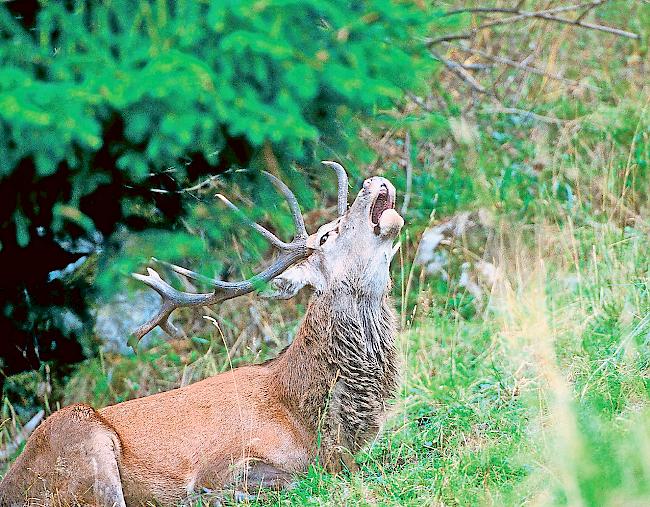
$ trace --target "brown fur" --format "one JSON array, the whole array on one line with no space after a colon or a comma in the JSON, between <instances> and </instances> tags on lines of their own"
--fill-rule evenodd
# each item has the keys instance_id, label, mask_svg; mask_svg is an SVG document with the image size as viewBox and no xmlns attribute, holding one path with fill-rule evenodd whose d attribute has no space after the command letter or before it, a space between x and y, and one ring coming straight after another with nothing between
<instances>
[{"instance_id":1,"label":"brown fur","mask_svg":"<svg viewBox=\"0 0 650 507\"><path fill-rule=\"evenodd\" d=\"M0 505L14 505L51 503L57 505L64 505L102 502L110 506L121 487L119 480L115 481L118 465L116 460L121 448L119 437L108 421L92 408L84 405L77 404L62 409L51 416L34 431L25 448L3 480L0 486ZM80 455L87 459L79 459Z\"/></svg>"}]
</instances>

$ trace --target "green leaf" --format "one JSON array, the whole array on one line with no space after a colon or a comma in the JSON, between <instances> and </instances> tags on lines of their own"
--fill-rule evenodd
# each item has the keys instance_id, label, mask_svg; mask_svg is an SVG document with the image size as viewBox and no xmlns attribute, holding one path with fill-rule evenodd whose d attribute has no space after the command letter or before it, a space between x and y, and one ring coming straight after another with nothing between
<instances>
[{"instance_id":1,"label":"green leaf","mask_svg":"<svg viewBox=\"0 0 650 507\"><path fill-rule=\"evenodd\" d=\"M30 222L28 218L18 209L14 211L13 218L16 228L16 239L18 246L25 248L29 244L30 238L29 230L28 230Z\"/></svg>"},{"instance_id":2,"label":"green leaf","mask_svg":"<svg viewBox=\"0 0 650 507\"><path fill-rule=\"evenodd\" d=\"M54 174L57 168L58 161L52 157L50 153L35 153L35 159L37 171L40 176L48 176Z\"/></svg>"},{"instance_id":3,"label":"green leaf","mask_svg":"<svg viewBox=\"0 0 650 507\"><path fill-rule=\"evenodd\" d=\"M79 226L88 232L92 232L94 229L94 224L92 219L75 207L66 204L56 203L53 209L53 216L52 229L56 231L61 231L63 228L63 224L65 221L69 221Z\"/></svg>"}]
</instances>

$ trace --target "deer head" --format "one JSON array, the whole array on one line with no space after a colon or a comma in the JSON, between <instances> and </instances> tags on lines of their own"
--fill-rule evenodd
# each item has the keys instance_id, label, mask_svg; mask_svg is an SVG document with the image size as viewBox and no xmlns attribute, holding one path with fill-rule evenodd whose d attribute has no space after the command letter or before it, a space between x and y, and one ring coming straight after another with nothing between
<instances>
[{"instance_id":1,"label":"deer head","mask_svg":"<svg viewBox=\"0 0 650 507\"><path fill-rule=\"evenodd\" d=\"M340 217L320 227L317 232L308 237L306 243L312 252L309 257L293 266L274 278L271 284L272 289L266 296L285 300L292 297L304 287L309 287L317 293L347 285L355 292L367 295L382 295L388 286L389 265L395 251L393 241L404 224L403 218L394 210L396 193L395 188L386 178L373 177L364 181L362 188L349 210L339 207ZM330 162L324 162L336 167L340 171L344 171L340 165Z\"/></svg>"},{"instance_id":2,"label":"deer head","mask_svg":"<svg viewBox=\"0 0 650 507\"><path fill-rule=\"evenodd\" d=\"M134 277L158 292L162 298L162 305L158 313L148 322L139 327L133 334L138 340L158 325L172 337L184 336L167 319L176 308L211 305L252 292L269 281L271 288L262 294L267 298L288 299L306 286L318 292L346 284L357 292L365 294L383 294L388 286L389 278L388 266L395 250L391 244L405 222L394 209L396 192L394 187L386 178L376 177L367 179L351 207L347 208L347 195L348 179L344 168L336 162L324 161L323 163L333 168L338 176L338 218L320 227L316 233L308 235L296 198L285 184L269 173L263 172L285 197L291 210L297 234L292 242L285 243L265 228L247 219L239 209L221 194L216 195L249 225L266 238L279 252L278 258L266 269L250 279L240 282L227 282L211 279L185 268L153 259L187 278L209 283L214 289L213 293L199 294L178 291L162 279L155 270L148 268L148 275L133 273Z\"/></svg>"}]
</instances>

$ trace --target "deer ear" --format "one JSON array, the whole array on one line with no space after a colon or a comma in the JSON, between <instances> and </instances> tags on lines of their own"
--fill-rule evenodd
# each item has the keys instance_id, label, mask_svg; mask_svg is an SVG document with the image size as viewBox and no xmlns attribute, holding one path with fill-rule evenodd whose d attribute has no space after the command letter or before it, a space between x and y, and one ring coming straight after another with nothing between
<instances>
[{"instance_id":1,"label":"deer ear","mask_svg":"<svg viewBox=\"0 0 650 507\"><path fill-rule=\"evenodd\" d=\"M307 286L313 289L318 288L321 284L321 278L318 271L314 267L308 260L298 264L288 269L283 273L274 278L269 284L268 289L261 293L262 297L270 299L289 299L293 297L302 289Z\"/></svg>"}]
</instances>

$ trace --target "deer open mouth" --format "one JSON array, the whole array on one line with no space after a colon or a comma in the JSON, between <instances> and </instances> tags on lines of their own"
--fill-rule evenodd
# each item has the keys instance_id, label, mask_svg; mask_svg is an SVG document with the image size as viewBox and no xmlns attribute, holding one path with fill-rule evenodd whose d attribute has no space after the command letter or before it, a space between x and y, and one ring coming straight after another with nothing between
<instances>
[{"instance_id":1,"label":"deer open mouth","mask_svg":"<svg viewBox=\"0 0 650 507\"><path fill-rule=\"evenodd\" d=\"M373 226L377 226L379 224L380 218L383 212L389 209L393 209L395 204L394 196L391 196L389 189L383 184L371 208L370 216Z\"/></svg>"}]
</instances>

